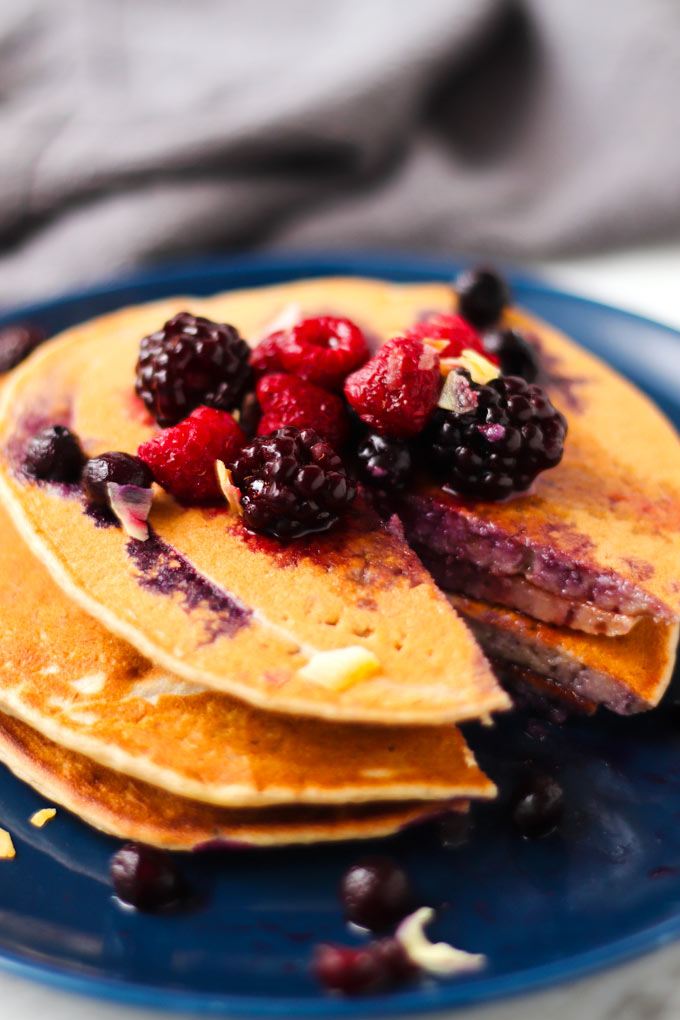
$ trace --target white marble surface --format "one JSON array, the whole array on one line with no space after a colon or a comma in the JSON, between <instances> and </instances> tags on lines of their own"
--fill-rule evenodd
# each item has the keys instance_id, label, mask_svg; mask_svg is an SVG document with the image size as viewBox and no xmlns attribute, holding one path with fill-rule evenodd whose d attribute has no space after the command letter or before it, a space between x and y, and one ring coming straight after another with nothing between
<instances>
[{"instance_id":1,"label":"white marble surface","mask_svg":"<svg viewBox=\"0 0 680 1020\"><path fill-rule=\"evenodd\" d=\"M455 1012L456 1020L607 1020L676 1020L680 1015L680 942L598 975L542 992L490 1005ZM625 308L680 328L680 248L679 244L582 259L542 264L530 267L565 289ZM31 1020L35 1017L47 1017L51 1020L149 1020L170 1014L131 1009L114 1004L82 998L0 972L0 1017L4 1020Z\"/></svg>"}]
</instances>

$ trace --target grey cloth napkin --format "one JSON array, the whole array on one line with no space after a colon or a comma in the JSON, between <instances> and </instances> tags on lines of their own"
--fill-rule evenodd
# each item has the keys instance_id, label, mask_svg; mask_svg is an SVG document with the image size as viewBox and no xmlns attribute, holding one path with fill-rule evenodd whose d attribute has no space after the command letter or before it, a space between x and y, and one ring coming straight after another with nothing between
<instances>
[{"instance_id":1,"label":"grey cloth napkin","mask_svg":"<svg viewBox=\"0 0 680 1020\"><path fill-rule=\"evenodd\" d=\"M674 0L197 0L2 0L0 18L0 305L56 291L156 259L243 248L379 248L537 257L677 234L680 227L680 5Z\"/></svg>"}]
</instances>

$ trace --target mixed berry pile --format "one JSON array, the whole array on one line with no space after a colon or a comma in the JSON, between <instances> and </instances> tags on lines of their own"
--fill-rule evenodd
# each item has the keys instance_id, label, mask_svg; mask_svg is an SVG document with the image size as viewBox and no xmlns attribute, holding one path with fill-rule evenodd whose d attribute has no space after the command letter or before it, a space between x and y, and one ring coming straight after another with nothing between
<instances>
[{"instance_id":1,"label":"mixed berry pile","mask_svg":"<svg viewBox=\"0 0 680 1020\"><path fill-rule=\"evenodd\" d=\"M83 471L84 490L92 502L104 502L108 483L149 488L153 479L184 504L207 503L227 498L249 529L288 539L331 528L346 511L356 495L358 482L381 491L405 489L419 472L462 500L500 500L527 490L539 473L560 463L568 424L538 382L540 367L536 347L515 330L503 328L503 311L511 299L507 285L494 270L480 268L464 273L457 282L458 310L430 315L381 345L373 355L361 327L347 318L326 315L308 319L267 336L252 350L234 327L182 312L141 342L136 372L136 391L161 428L132 456L114 452L87 463L76 438L64 428L33 438L27 451L26 470L42 479L73 481Z\"/></svg>"}]
</instances>

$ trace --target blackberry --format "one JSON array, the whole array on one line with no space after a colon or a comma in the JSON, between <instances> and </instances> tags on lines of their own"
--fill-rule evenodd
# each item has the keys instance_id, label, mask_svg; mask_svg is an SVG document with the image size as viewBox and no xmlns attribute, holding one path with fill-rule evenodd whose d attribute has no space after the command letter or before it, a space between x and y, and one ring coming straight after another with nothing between
<instances>
[{"instance_id":1,"label":"blackberry","mask_svg":"<svg viewBox=\"0 0 680 1020\"><path fill-rule=\"evenodd\" d=\"M411 450L407 443L374 433L370 433L360 443L357 450L358 471L362 479L369 484L388 489L403 489L411 477L413 466Z\"/></svg>"},{"instance_id":2,"label":"blackberry","mask_svg":"<svg viewBox=\"0 0 680 1020\"><path fill-rule=\"evenodd\" d=\"M512 819L515 827L522 836L533 839L542 838L555 830L561 821L564 809L564 795L561 785L549 774L540 773L527 778L514 793L512 807Z\"/></svg>"},{"instance_id":3,"label":"blackberry","mask_svg":"<svg viewBox=\"0 0 680 1020\"><path fill-rule=\"evenodd\" d=\"M558 464L562 456L567 427L566 419L554 406L542 388L514 376L500 377L483 386L470 382L467 373L462 373L468 382L467 409L460 413L439 408L425 434L426 448L433 469L451 491L470 499L500 500L515 492L524 492L539 473Z\"/></svg>"},{"instance_id":4,"label":"blackberry","mask_svg":"<svg viewBox=\"0 0 680 1020\"><path fill-rule=\"evenodd\" d=\"M141 843L128 843L119 849L113 856L110 863L110 873L115 893L124 902L131 905L144 912L153 912L177 905L186 897L187 889L173 858L168 852Z\"/></svg>"},{"instance_id":5,"label":"blackberry","mask_svg":"<svg viewBox=\"0 0 680 1020\"><path fill-rule=\"evenodd\" d=\"M487 329L493 327L498 321L505 306L511 303L511 295L507 284L493 268L479 266L459 274L455 284L458 295L458 309L463 318L478 329Z\"/></svg>"},{"instance_id":6,"label":"blackberry","mask_svg":"<svg viewBox=\"0 0 680 1020\"><path fill-rule=\"evenodd\" d=\"M341 460L330 445L314 430L286 426L267 436L260 436L244 447L232 465L232 477L240 492L245 525L253 531L268 533L280 539L287 539L325 530L334 525L356 496L356 486L348 476Z\"/></svg>"},{"instance_id":7,"label":"blackberry","mask_svg":"<svg viewBox=\"0 0 680 1020\"><path fill-rule=\"evenodd\" d=\"M92 503L106 505L108 501L107 483L136 486L142 488L150 488L153 482L153 473L146 463L138 457L122 452L109 452L88 460L82 474L82 482L85 494Z\"/></svg>"},{"instance_id":8,"label":"blackberry","mask_svg":"<svg viewBox=\"0 0 680 1020\"><path fill-rule=\"evenodd\" d=\"M0 328L0 374L9 371L22 361L38 346L46 339L46 333L41 327L28 324L15 324Z\"/></svg>"},{"instance_id":9,"label":"blackberry","mask_svg":"<svg viewBox=\"0 0 680 1020\"><path fill-rule=\"evenodd\" d=\"M86 459L76 435L64 426L56 425L44 429L32 437L27 443L24 462L24 470L37 479L66 483L78 481Z\"/></svg>"},{"instance_id":10,"label":"blackberry","mask_svg":"<svg viewBox=\"0 0 680 1020\"><path fill-rule=\"evenodd\" d=\"M490 332L483 337L484 350L498 357L502 373L506 375L519 376L531 384L537 380L539 373L539 360L536 348L525 339L521 334L512 329Z\"/></svg>"},{"instance_id":11,"label":"blackberry","mask_svg":"<svg viewBox=\"0 0 680 1020\"><path fill-rule=\"evenodd\" d=\"M227 411L237 407L252 381L252 370L250 366L250 348L232 325L215 323L208 319L183 312L166 322L163 329L142 339L136 369L136 392L162 427L171 426L183 420L200 404Z\"/></svg>"}]
</instances>

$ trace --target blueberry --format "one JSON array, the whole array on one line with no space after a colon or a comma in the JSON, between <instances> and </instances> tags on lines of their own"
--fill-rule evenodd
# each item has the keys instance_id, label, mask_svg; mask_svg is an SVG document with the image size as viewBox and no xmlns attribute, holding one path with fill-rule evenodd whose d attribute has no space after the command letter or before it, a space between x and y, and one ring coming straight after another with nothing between
<instances>
[{"instance_id":1,"label":"blueberry","mask_svg":"<svg viewBox=\"0 0 680 1020\"><path fill-rule=\"evenodd\" d=\"M461 273L455 283L459 302L458 309L463 318L478 329L487 329L493 327L498 321L505 306L511 303L511 295L507 284L494 269L483 266L479 266Z\"/></svg>"},{"instance_id":2,"label":"blueberry","mask_svg":"<svg viewBox=\"0 0 680 1020\"><path fill-rule=\"evenodd\" d=\"M412 975L415 969L400 943L394 938L384 938L359 947L350 947L331 944L321 944L316 947L313 960L313 970L318 980L329 989L347 995L367 994L385 989L403 981Z\"/></svg>"},{"instance_id":3,"label":"blueberry","mask_svg":"<svg viewBox=\"0 0 680 1020\"><path fill-rule=\"evenodd\" d=\"M112 857L110 865L110 874L116 895L124 902L131 905L144 912L154 912L180 903L186 894L186 888L172 856L164 851L141 843L129 843L120 848Z\"/></svg>"},{"instance_id":4,"label":"blueberry","mask_svg":"<svg viewBox=\"0 0 680 1020\"><path fill-rule=\"evenodd\" d=\"M386 489L403 489L409 481L413 471L413 460L409 445L405 442L370 432L360 443L357 450L358 468L361 477L366 483Z\"/></svg>"},{"instance_id":5,"label":"blueberry","mask_svg":"<svg viewBox=\"0 0 680 1020\"><path fill-rule=\"evenodd\" d=\"M108 504L107 484L111 483L136 486L140 488L150 488L153 482L153 473L146 463L137 457L123 452L109 452L88 460L82 473L82 482L85 494L93 504Z\"/></svg>"},{"instance_id":6,"label":"blueberry","mask_svg":"<svg viewBox=\"0 0 680 1020\"><path fill-rule=\"evenodd\" d=\"M512 804L512 819L515 827L522 836L533 839L541 838L548 835L556 829L560 822L564 811L564 795L561 785L549 774L540 773L531 776L523 782L515 792Z\"/></svg>"},{"instance_id":7,"label":"blueberry","mask_svg":"<svg viewBox=\"0 0 680 1020\"><path fill-rule=\"evenodd\" d=\"M525 339L521 334L514 330L504 330L487 333L483 339L484 346L488 352L497 356L500 362L501 370L504 375L518 376L530 383L535 382L539 374L539 360L536 348Z\"/></svg>"},{"instance_id":8,"label":"blueberry","mask_svg":"<svg viewBox=\"0 0 680 1020\"><path fill-rule=\"evenodd\" d=\"M22 361L38 346L46 339L45 331L40 327L28 324L13 324L0 329L0 374L9 371Z\"/></svg>"},{"instance_id":9,"label":"blueberry","mask_svg":"<svg viewBox=\"0 0 680 1020\"><path fill-rule=\"evenodd\" d=\"M340 886L340 896L348 920L374 931L385 931L399 921L413 909L414 898L408 875L393 861L386 857L369 857L349 869L342 878Z\"/></svg>"},{"instance_id":10,"label":"blueberry","mask_svg":"<svg viewBox=\"0 0 680 1020\"><path fill-rule=\"evenodd\" d=\"M59 425L54 425L39 432L28 441L25 452L24 467L27 473L39 479L67 483L77 481L80 477L85 458L77 436L66 427Z\"/></svg>"}]
</instances>

